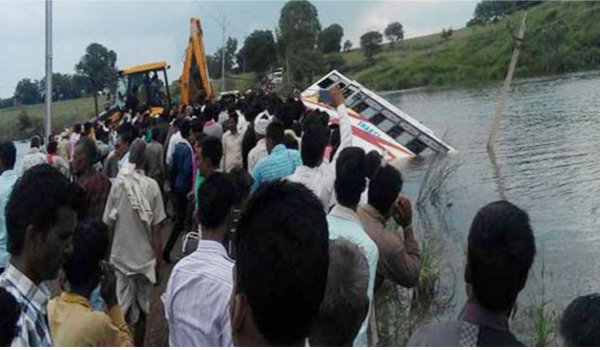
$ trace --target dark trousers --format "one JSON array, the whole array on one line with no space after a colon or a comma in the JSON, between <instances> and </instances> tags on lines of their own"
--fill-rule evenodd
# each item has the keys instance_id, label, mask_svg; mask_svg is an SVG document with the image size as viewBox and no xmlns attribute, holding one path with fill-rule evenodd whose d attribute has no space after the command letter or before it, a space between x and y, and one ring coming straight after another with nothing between
<instances>
[{"instance_id":1,"label":"dark trousers","mask_svg":"<svg viewBox=\"0 0 600 350\"><path fill-rule=\"evenodd\" d=\"M169 237L163 252L163 257L168 258L179 237L185 226L185 222L187 214L187 194L183 193L184 194L175 192L173 197L174 203L174 222L172 231Z\"/></svg>"}]
</instances>

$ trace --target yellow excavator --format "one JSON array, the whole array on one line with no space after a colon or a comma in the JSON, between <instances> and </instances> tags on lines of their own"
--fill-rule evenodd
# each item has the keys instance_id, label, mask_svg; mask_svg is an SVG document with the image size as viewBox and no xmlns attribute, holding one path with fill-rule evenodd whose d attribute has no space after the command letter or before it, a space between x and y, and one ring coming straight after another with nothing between
<instances>
[{"instance_id":1,"label":"yellow excavator","mask_svg":"<svg viewBox=\"0 0 600 350\"><path fill-rule=\"evenodd\" d=\"M188 105L197 102L198 98L202 97L207 100L212 99L215 95L215 91L214 87L210 81L207 64L203 40L203 34L201 24L198 18L193 17L190 21L190 34L188 46L185 53L185 58L182 76L179 81L181 93L181 101L183 105Z\"/></svg>"},{"instance_id":2,"label":"yellow excavator","mask_svg":"<svg viewBox=\"0 0 600 350\"><path fill-rule=\"evenodd\" d=\"M119 70L115 89L114 100L110 108L97 115L101 120L109 116L116 121L121 115L120 111L132 109L139 111L145 111L153 116L162 114L166 108L170 110L172 103L167 71L171 67L164 61L158 61L132 66ZM210 80L206 59L200 19L191 17L189 42L185 52L185 58L182 75L179 80L181 99L182 105L188 105L197 102L199 98L212 99L215 95L215 90Z\"/></svg>"}]
</instances>

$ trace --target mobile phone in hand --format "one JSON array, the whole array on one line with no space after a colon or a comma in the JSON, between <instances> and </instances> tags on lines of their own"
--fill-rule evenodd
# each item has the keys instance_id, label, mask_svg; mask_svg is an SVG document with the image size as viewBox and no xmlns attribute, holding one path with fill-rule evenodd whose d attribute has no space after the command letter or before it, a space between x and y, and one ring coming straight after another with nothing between
<instances>
[{"instance_id":1,"label":"mobile phone in hand","mask_svg":"<svg viewBox=\"0 0 600 350\"><path fill-rule=\"evenodd\" d=\"M332 101L331 95L329 90L323 89L319 89L319 97L318 101L321 103L325 104L330 105Z\"/></svg>"}]
</instances>

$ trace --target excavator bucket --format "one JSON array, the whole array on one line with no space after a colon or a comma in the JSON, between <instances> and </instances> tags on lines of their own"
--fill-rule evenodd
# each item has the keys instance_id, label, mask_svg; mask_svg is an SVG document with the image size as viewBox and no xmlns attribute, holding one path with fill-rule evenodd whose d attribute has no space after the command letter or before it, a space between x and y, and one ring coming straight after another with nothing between
<instances>
[{"instance_id":1,"label":"excavator bucket","mask_svg":"<svg viewBox=\"0 0 600 350\"><path fill-rule=\"evenodd\" d=\"M190 36L188 46L186 49L183 73L180 79L181 97L183 105L188 105L193 103L203 94L207 100L211 99L216 95L209 76L203 40L203 34L199 18L192 17L190 21Z\"/></svg>"}]
</instances>

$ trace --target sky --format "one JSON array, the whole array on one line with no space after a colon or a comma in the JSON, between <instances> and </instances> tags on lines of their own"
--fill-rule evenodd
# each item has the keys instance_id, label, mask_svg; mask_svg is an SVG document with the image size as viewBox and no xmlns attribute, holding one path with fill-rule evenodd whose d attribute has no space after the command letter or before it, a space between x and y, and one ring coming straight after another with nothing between
<instances>
[{"instance_id":1,"label":"sky","mask_svg":"<svg viewBox=\"0 0 600 350\"><path fill-rule=\"evenodd\" d=\"M172 66L169 70L170 80L176 79L181 75L184 53L189 37L189 18L195 15L201 19L207 53L212 53L222 45L222 20L226 19L226 35L238 39L238 49L242 46L244 38L256 29L268 29L274 31L278 23L280 11L285 1L112 1L69 1L53 0L53 72L73 74L75 66L90 43L97 42L117 52L117 67L122 67L152 61L165 60ZM398 21L404 25L405 39L440 32L442 27L462 28L472 16L476 1L318 1L314 1L322 28L336 22L344 28L345 35L343 40L350 39L357 47L360 35L370 30L378 30L382 32L389 23ZM12 96L17 82L23 78L39 79L45 75L45 1L14 1L0 0L0 99Z\"/></svg>"}]
</instances>

